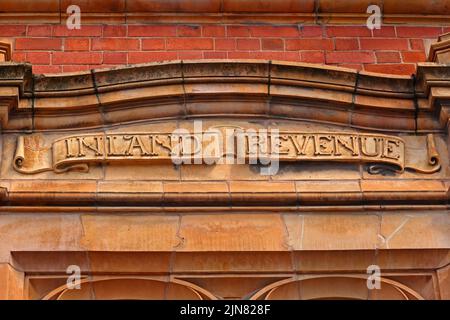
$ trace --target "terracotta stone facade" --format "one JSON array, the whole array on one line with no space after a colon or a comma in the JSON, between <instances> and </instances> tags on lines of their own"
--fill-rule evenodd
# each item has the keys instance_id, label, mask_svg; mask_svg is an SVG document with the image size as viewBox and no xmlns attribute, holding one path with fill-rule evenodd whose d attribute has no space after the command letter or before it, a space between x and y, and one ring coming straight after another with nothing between
<instances>
[{"instance_id":1,"label":"terracotta stone facade","mask_svg":"<svg viewBox=\"0 0 450 320\"><path fill-rule=\"evenodd\" d=\"M333 1L246 1L246 10L235 0L169 1L44 1L24 5L24 1L0 1L0 35L1 39L0 88L1 151L0 174L0 299L368 299L431 300L450 299L450 178L449 161L450 75L449 0L425 8L420 1L342 1L342 7ZM377 31L365 27L367 5L383 2L383 27ZM68 30L64 24L67 5L79 3L85 24L80 30ZM235 143L231 149L219 149L217 162L209 163L203 151L212 146L215 137ZM372 268L379 270L376 288L369 286ZM68 287L69 280L79 271L79 288ZM266 175L267 159L277 164L276 171ZM243 162L235 164L242 144ZM254 161L265 149L270 151ZM253 132L263 133L254 140Z\"/></svg>"}]
</instances>

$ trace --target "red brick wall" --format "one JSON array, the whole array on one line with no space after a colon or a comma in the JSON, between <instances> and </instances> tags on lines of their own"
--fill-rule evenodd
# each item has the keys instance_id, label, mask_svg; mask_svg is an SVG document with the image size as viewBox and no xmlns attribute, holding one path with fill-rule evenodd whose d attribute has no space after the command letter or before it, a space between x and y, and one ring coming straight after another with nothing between
<instances>
[{"instance_id":1,"label":"red brick wall","mask_svg":"<svg viewBox=\"0 0 450 320\"><path fill-rule=\"evenodd\" d=\"M371 71L398 74L412 74L415 70L415 63L426 60L426 40L435 41L438 35L450 31L450 27L384 26L379 30L372 31L364 26L308 26L222 25L129 25L85 25L79 30L68 30L65 25L0 25L0 38L6 38L13 42L13 60L31 62L35 73L68 72L97 68L175 59L263 59L295 61L343 66Z\"/></svg>"}]
</instances>

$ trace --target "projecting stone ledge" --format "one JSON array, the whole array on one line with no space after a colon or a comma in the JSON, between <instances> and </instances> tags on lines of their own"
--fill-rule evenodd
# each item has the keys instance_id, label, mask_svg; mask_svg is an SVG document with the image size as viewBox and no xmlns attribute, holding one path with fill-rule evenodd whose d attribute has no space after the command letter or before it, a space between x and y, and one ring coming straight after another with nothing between
<instances>
[{"instance_id":1,"label":"projecting stone ledge","mask_svg":"<svg viewBox=\"0 0 450 320\"><path fill-rule=\"evenodd\" d=\"M203 60L199 61L177 61L139 65L58 75L36 75L32 82L31 65L6 63L0 65L0 81L4 103L2 119L3 129L20 130L34 130L102 127L117 123L128 123L145 120L178 119L183 117L214 116L250 116L260 118L273 117L296 120L312 120L377 130L395 130L407 132L428 132L432 130L446 130L448 114L450 67L439 64L419 64L416 84L412 77L386 75L329 66L273 61L247 60ZM315 112L311 113L309 108L314 108Z\"/></svg>"}]
</instances>

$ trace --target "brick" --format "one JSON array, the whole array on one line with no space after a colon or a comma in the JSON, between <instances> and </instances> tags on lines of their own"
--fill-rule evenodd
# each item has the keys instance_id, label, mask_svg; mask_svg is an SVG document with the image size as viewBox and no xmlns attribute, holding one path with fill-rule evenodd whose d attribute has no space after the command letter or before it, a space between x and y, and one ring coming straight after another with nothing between
<instances>
[{"instance_id":1,"label":"brick","mask_svg":"<svg viewBox=\"0 0 450 320\"><path fill-rule=\"evenodd\" d=\"M90 38L71 38L69 39L65 39L64 42L64 51L89 51L90 42Z\"/></svg>"},{"instance_id":2,"label":"brick","mask_svg":"<svg viewBox=\"0 0 450 320\"><path fill-rule=\"evenodd\" d=\"M73 72L86 71L91 69L91 66L89 65L65 65L63 66L62 67L62 71L65 72Z\"/></svg>"},{"instance_id":3,"label":"brick","mask_svg":"<svg viewBox=\"0 0 450 320\"><path fill-rule=\"evenodd\" d=\"M127 26L123 25L104 25L103 28L103 37L125 37L127 33Z\"/></svg>"},{"instance_id":4,"label":"brick","mask_svg":"<svg viewBox=\"0 0 450 320\"><path fill-rule=\"evenodd\" d=\"M304 37L321 37L323 36L324 28L321 26L301 26L299 30L299 36L303 38Z\"/></svg>"},{"instance_id":5,"label":"brick","mask_svg":"<svg viewBox=\"0 0 450 320\"><path fill-rule=\"evenodd\" d=\"M395 27L391 26L387 26L381 25L381 28L379 29L373 29L372 32L373 37L396 37L396 34Z\"/></svg>"},{"instance_id":6,"label":"brick","mask_svg":"<svg viewBox=\"0 0 450 320\"><path fill-rule=\"evenodd\" d=\"M201 51L180 51L178 52L178 56L177 58L181 60L187 60L192 59L190 60L197 59L202 59L203 57L203 52Z\"/></svg>"},{"instance_id":7,"label":"brick","mask_svg":"<svg viewBox=\"0 0 450 320\"><path fill-rule=\"evenodd\" d=\"M236 46L238 50L260 50L261 48L260 43L260 39L237 39L236 42Z\"/></svg>"},{"instance_id":8,"label":"brick","mask_svg":"<svg viewBox=\"0 0 450 320\"><path fill-rule=\"evenodd\" d=\"M400 63L401 61L400 55L399 52L376 52L377 63Z\"/></svg>"},{"instance_id":9,"label":"brick","mask_svg":"<svg viewBox=\"0 0 450 320\"><path fill-rule=\"evenodd\" d=\"M12 52L12 61L17 62L26 62L26 52Z\"/></svg>"},{"instance_id":10,"label":"brick","mask_svg":"<svg viewBox=\"0 0 450 320\"><path fill-rule=\"evenodd\" d=\"M357 39L346 39L336 38L335 41L335 49L338 50L343 50L347 51L354 50L359 50L359 44Z\"/></svg>"},{"instance_id":11,"label":"brick","mask_svg":"<svg viewBox=\"0 0 450 320\"><path fill-rule=\"evenodd\" d=\"M30 52L28 53L27 54L27 59L26 57L27 62L34 64L50 64L50 53L48 52Z\"/></svg>"},{"instance_id":12,"label":"brick","mask_svg":"<svg viewBox=\"0 0 450 320\"><path fill-rule=\"evenodd\" d=\"M101 39L92 39L92 50L100 50L119 51L128 50L126 51L139 50L140 43L138 39L118 38L103 38Z\"/></svg>"},{"instance_id":13,"label":"brick","mask_svg":"<svg viewBox=\"0 0 450 320\"><path fill-rule=\"evenodd\" d=\"M27 28L27 36L39 36L50 37L52 34L52 26L50 25L29 25Z\"/></svg>"},{"instance_id":14,"label":"brick","mask_svg":"<svg viewBox=\"0 0 450 320\"><path fill-rule=\"evenodd\" d=\"M24 25L0 25L0 36L4 36L8 37L13 36L24 36L26 33L26 26Z\"/></svg>"},{"instance_id":15,"label":"brick","mask_svg":"<svg viewBox=\"0 0 450 320\"><path fill-rule=\"evenodd\" d=\"M374 54L371 52L327 52L326 55L326 63L374 63L375 61Z\"/></svg>"},{"instance_id":16,"label":"brick","mask_svg":"<svg viewBox=\"0 0 450 320\"><path fill-rule=\"evenodd\" d=\"M252 58L256 59L267 60L284 60L283 53L285 52L275 51L277 52L271 51L267 51L263 52L259 51L260 52L252 52Z\"/></svg>"},{"instance_id":17,"label":"brick","mask_svg":"<svg viewBox=\"0 0 450 320\"><path fill-rule=\"evenodd\" d=\"M408 40L406 39L383 39L379 38L381 39L360 39L360 42L361 50L407 50L408 48Z\"/></svg>"},{"instance_id":18,"label":"brick","mask_svg":"<svg viewBox=\"0 0 450 320\"><path fill-rule=\"evenodd\" d=\"M102 36L102 26L84 25L82 24L81 28L79 29L68 29L66 25L65 24L63 25L57 25L53 27L53 36L58 37L64 37L68 36L75 37L79 37L98 36L96 37Z\"/></svg>"},{"instance_id":19,"label":"brick","mask_svg":"<svg viewBox=\"0 0 450 320\"><path fill-rule=\"evenodd\" d=\"M17 38L15 42L15 49L18 50L61 50L62 46L62 40L60 39L48 38Z\"/></svg>"},{"instance_id":20,"label":"brick","mask_svg":"<svg viewBox=\"0 0 450 320\"><path fill-rule=\"evenodd\" d=\"M333 40L329 39L287 39L286 41L285 39L286 50L332 50L333 48Z\"/></svg>"},{"instance_id":21,"label":"brick","mask_svg":"<svg viewBox=\"0 0 450 320\"><path fill-rule=\"evenodd\" d=\"M165 39L161 38L154 38L150 39L143 39L142 42L142 50L164 50L165 48Z\"/></svg>"},{"instance_id":22,"label":"brick","mask_svg":"<svg viewBox=\"0 0 450 320\"><path fill-rule=\"evenodd\" d=\"M73 65L84 64L102 64L102 53L96 52L54 52L52 56L52 63L56 65L61 64Z\"/></svg>"},{"instance_id":23,"label":"brick","mask_svg":"<svg viewBox=\"0 0 450 320\"><path fill-rule=\"evenodd\" d=\"M252 57L256 59L275 60L282 60L286 61L287 60L294 61L298 61L299 59L299 53L297 52L293 52L273 51L262 51L258 52L255 52L251 53Z\"/></svg>"},{"instance_id":24,"label":"brick","mask_svg":"<svg viewBox=\"0 0 450 320\"><path fill-rule=\"evenodd\" d=\"M414 64L368 64L363 66L366 71L382 73L394 74L403 75L410 75L414 73L416 69Z\"/></svg>"},{"instance_id":25,"label":"brick","mask_svg":"<svg viewBox=\"0 0 450 320\"><path fill-rule=\"evenodd\" d=\"M249 28L250 34L253 37L277 37L284 38L295 37L299 37L299 31L297 26L252 26Z\"/></svg>"},{"instance_id":26,"label":"brick","mask_svg":"<svg viewBox=\"0 0 450 320\"><path fill-rule=\"evenodd\" d=\"M108 64L126 64L127 62L127 53L125 52L104 52L103 57L103 63Z\"/></svg>"},{"instance_id":27,"label":"brick","mask_svg":"<svg viewBox=\"0 0 450 320\"><path fill-rule=\"evenodd\" d=\"M424 50L424 40L422 39L410 39L410 46L412 50Z\"/></svg>"},{"instance_id":28,"label":"brick","mask_svg":"<svg viewBox=\"0 0 450 320\"><path fill-rule=\"evenodd\" d=\"M142 37L166 37L176 36L176 25L128 25L128 36L135 37L133 36Z\"/></svg>"},{"instance_id":29,"label":"brick","mask_svg":"<svg viewBox=\"0 0 450 320\"><path fill-rule=\"evenodd\" d=\"M404 64L405 63L410 63L425 62L426 60L426 56L424 52L420 51L411 51L409 52L402 52L402 56Z\"/></svg>"},{"instance_id":30,"label":"brick","mask_svg":"<svg viewBox=\"0 0 450 320\"><path fill-rule=\"evenodd\" d=\"M236 48L236 40L234 39L230 39L224 38L222 39L214 39L214 49L217 50L235 50Z\"/></svg>"},{"instance_id":31,"label":"brick","mask_svg":"<svg viewBox=\"0 0 450 320\"><path fill-rule=\"evenodd\" d=\"M284 50L284 43L282 39L262 39L261 42L262 50Z\"/></svg>"},{"instance_id":32,"label":"brick","mask_svg":"<svg viewBox=\"0 0 450 320\"><path fill-rule=\"evenodd\" d=\"M413 27L401 26L397 26L396 28L398 37L413 38L435 38L442 33L442 28L440 27Z\"/></svg>"},{"instance_id":33,"label":"brick","mask_svg":"<svg viewBox=\"0 0 450 320\"><path fill-rule=\"evenodd\" d=\"M351 69L356 70L363 70L363 65L361 64L336 64L337 66Z\"/></svg>"},{"instance_id":34,"label":"brick","mask_svg":"<svg viewBox=\"0 0 450 320\"><path fill-rule=\"evenodd\" d=\"M131 52L129 53L128 54L128 63L130 64L139 63L143 63L155 61L159 61L172 60L177 59L177 52Z\"/></svg>"},{"instance_id":35,"label":"brick","mask_svg":"<svg viewBox=\"0 0 450 320\"><path fill-rule=\"evenodd\" d=\"M292 52L283 52L283 59L287 61L300 61L300 52L294 51L290 51Z\"/></svg>"},{"instance_id":36,"label":"brick","mask_svg":"<svg viewBox=\"0 0 450 320\"><path fill-rule=\"evenodd\" d=\"M177 26L177 36L182 37L200 37L201 35L201 30L200 26Z\"/></svg>"},{"instance_id":37,"label":"brick","mask_svg":"<svg viewBox=\"0 0 450 320\"><path fill-rule=\"evenodd\" d=\"M327 26L326 29L326 34L330 37L370 37L371 35L371 30L366 27L360 26Z\"/></svg>"},{"instance_id":38,"label":"brick","mask_svg":"<svg viewBox=\"0 0 450 320\"><path fill-rule=\"evenodd\" d=\"M92 69L102 69L109 68L120 67L124 65L122 64L102 64L100 65L90 65L89 68ZM64 69L64 66L63 67Z\"/></svg>"},{"instance_id":39,"label":"brick","mask_svg":"<svg viewBox=\"0 0 450 320\"><path fill-rule=\"evenodd\" d=\"M33 73L37 74L48 73L58 73L62 72L62 68L61 66L47 65L33 65L32 68Z\"/></svg>"},{"instance_id":40,"label":"brick","mask_svg":"<svg viewBox=\"0 0 450 320\"><path fill-rule=\"evenodd\" d=\"M224 26L210 25L211 26L207 25L206 26L202 26L202 36L205 37L224 37L225 35L225 28Z\"/></svg>"},{"instance_id":41,"label":"brick","mask_svg":"<svg viewBox=\"0 0 450 320\"><path fill-rule=\"evenodd\" d=\"M300 54L300 61L310 63L317 63L324 64L325 62L325 55L323 51L302 51Z\"/></svg>"},{"instance_id":42,"label":"brick","mask_svg":"<svg viewBox=\"0 0 450 320\"><path fill-rule=\"evenodd\" d=\"M249 59L253 57L253 51L252 53L248 52L244 52L236 51L234 52L228 52L228 59Z\"/></svg>"},{"instance_id":43,"label":"brick","mask_svg":"<svg viewBox=\"0 0 450 320\"><path fill-rule=\"evenodd\" d=\"M205 59L226 59L227 57L227 52L209 51L205 51L203 54Z\"/></svg>"},{"instance_id":44,"label":"brick","mask_svg":"<svg viewBox=\"0 0 450 320\"><path fill-rule=\"evenodd\" d=\"M227 26L227 36L230 37L249 37L250 35L250 31L249 27L245 26Z\"/></svg>"},{"instance_id":45,"label":"brick","mask_svg":"<svg viewBox=\"0 0 450 320\"><path fill-rule=\"evenodd\" d=\"M195 38L191 39L187 38L170 38L166 40L166 44L167 50L209 50L213 49L213 39L209 38Z\"/></svg>"}]
</instances>

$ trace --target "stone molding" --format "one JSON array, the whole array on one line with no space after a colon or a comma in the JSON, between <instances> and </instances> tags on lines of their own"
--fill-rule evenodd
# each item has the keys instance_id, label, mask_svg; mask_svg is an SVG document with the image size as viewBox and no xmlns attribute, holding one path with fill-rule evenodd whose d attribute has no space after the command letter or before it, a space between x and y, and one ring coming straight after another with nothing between
<instances>
[{"instance_id":1,"label":"stone molding","mask_svg":"<svg viewBox=\"0 0 450 320\"><path fill-rule=\"evenodd\" d=\"M211 116L250 116L262 118L272 117L282 119L309 120L346 125L354 128L371 129L380 131L419 132L423 133L445 131L448 120L447 109L450 99L450 67L442 64L430 63L419 64L416 77L385 75L337 67L308 64L258 60L201 60L179 61L153 63L84 72L62 74L32 75L30 65L8 62L0 65L1 78L2 118L3 130L30 130L37 131L84 128L96 128L117 123L130 123L140 120L176 119L182 117ZM256 104L250 108L230 106L224 109L224 104L235 100L252 101ZM210 107L205 109L197 106L200 101L208 101ZM123 107L137 112L117 112ZM309 113L310 108L314 108L318 112Z\"/></svg>"},{"instance_id":2,"label":"stone molding","mask_svg":"<svg viewBox=\"0 0 450 320\"><path fill-rule=\"evenodd\" d=\"M111 211L118 201L123 206L137 205L143 208L130 208L129 212L152 211L182 212L184 207L188 210L244 210L257 207L261 210L270 210L271 206L276 208L285 207L287 211L318 210L327 211L336 210L336 206L346 205L345 210L351 211L371 208L375 211L381 203L385 210L395 210L403 208L413 209L409 203L413 202L415 210L429 209L442 210L448 206L449 195L444 180L420 180L392 180L387 183L383 180L343 181L292 181L270 182L264 181L244 182L240 181L222 182L121 182L110 181L86 182L37 180L11 182L10 188L5 191L1 200L3 203L13 207L9 208L5 207L5 211L18 211L14 206L23 206L22 212L28 210L30 205L52 205L56 207L67 205L87 206L97 205L105 208L95 210ZM73 190L75 183L79 190ZM44 207L43 210L53 210Z\"/></svg>"}]
</instances>

